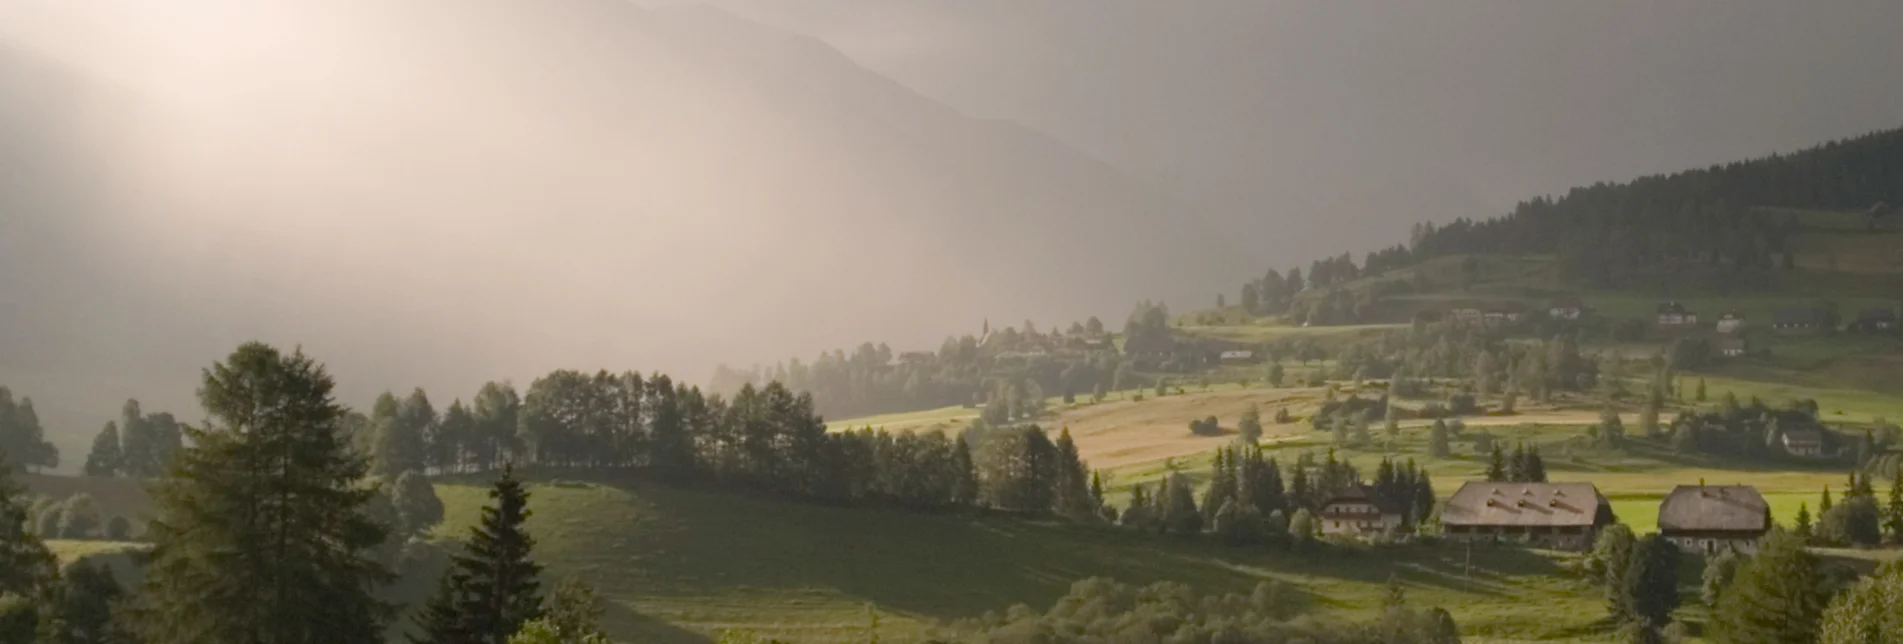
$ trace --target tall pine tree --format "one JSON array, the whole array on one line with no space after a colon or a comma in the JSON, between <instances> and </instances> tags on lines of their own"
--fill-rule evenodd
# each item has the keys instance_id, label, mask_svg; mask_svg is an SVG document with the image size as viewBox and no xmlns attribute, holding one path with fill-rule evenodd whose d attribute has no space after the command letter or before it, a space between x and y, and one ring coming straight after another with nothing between
<instances>
[{"instance_id":1,"label":"tall pine tree","mask_svg":"<svg viewBox=\"0 0 1903 644\"><path fill-rule=\"evenodd\" d=\"M286 355L264 344L249 343L205 371L199 397L213 425L190 433L193 446L173 459L171 475L155 490L156 517L147 526L153 544L135 611L139 634L146 644L306 644L380 641L388 609L373 594L393 577L370 553L386 537L386 530L363 512L375 491L361 484L368 466L350 447L339 426L346 413L332 398L333 382L322 366L300 353Z\"/></svg>"},{"instance_id":2,"label":"tall pine tree","mask_svg":"<svg viewBox=\"0 0 1903 644\"><path fill-rule=\"evenodd\" d=\"M490 490L491 504L483 508L480 524L473 528L464 552L453 557L449 575L456 580L454 586L457 628L474 642L482 644L503 644L526 623L542 616L539 577L541 567L530 559L534 539L523 529L530 514L527 491L514 475L512 466L506 466ZM455 642L436 641L432 644L460 644Z\"/></svg>"}]
</instances>

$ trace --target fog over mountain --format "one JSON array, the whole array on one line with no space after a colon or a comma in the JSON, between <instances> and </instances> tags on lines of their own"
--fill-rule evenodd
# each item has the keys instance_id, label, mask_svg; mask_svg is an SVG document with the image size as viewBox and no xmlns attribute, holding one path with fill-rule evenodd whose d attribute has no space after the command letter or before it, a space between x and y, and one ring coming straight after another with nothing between
<instances>
[{"instance_id":1,"label":"fog over mountain","mask_svg":"<svg viewBox=\"0 0 1903 644\"><path fill-rule=\"evenodd\" d=\"M1140 297L1200 306L1245 275L1399 241L1413 220L1493 214L1536 192L1798 147L1903 121L1903 42L1890 33L1903 17L1897 3L1434 3L1096 2L716 0L709 6L640 6L619 0L173 0L0 1L0 384L36 398L71 467L83 458L86 438L129 396L192 419L195 371L246 339L301 346L330 364L356 406L384 388L426 387L443 402L497 377L525 380L556 367L665 370L697 382L718 363L748 364L871 340L924 349L982 322L1063 324L1095 313L1114 323Z\"/></svg>"},{"instance_id":2,"label":"fog over mountain","mask_svg":"<svg viewBox=\"0 0 1903 644\"><path fill-rule=\"evenodd\" d=\"M1903 125L1903 84L1892 80L1903 61L1903 3L1869 0L1818 4L1770 0L1531 2L1460 0L1414 3L1227 0L1046 2L1002 0L640 0L648 3L709 2L757 20L821 38L870 68L971 114L1013 119L1057 137L1200 206L1259 254L1312 256L1323 250L1398 242L1415 220L1502 214L1520 200L1602 180L1617 180L1802 148L1825 140Z\"/></svg>"},{"instance_id":3,"label":"fog over mountain","mask_svg":"<svg viewBox=\"0 0 1903 644\"><path fill-rule=\"evenodd\" d=\"M664 370L699 381L720 361L741 364L879 339L926 348L952 332L975 332L983 319L1061 321L1125 311L1137 297L1180 297L1254 264L1196 221L1194 213L1106 165L1025 127L967 117L860 67L825 44L703 7L650 11L612 0L484 0L96 2L8 2L0 19L5 185L0 210L6 292L0 294L0 383L39 399L73 463L82 441L128 397L190 414L195 370L247 338L303 347L332 365L356 405L383 388L425 387L446 401L494 378L526 380L555 367Z\"/></svg>"}]
</instances>

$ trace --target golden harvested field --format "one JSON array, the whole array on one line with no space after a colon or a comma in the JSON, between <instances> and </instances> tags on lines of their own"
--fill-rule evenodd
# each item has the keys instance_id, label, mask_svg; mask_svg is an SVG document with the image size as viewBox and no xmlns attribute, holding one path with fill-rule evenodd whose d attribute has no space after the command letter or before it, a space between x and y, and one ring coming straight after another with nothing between
<instances>
[{"instance_id":1,"label":"golden harvested field","mask_svg":"<svg viewBox=\"0 0 1903 644\"><path fill-rule=\"evenodd\" d=\"M1322 394L1320 389L1244 389L1202 393L1188 393L1138 401L1125 400L1082 406L1061 412L1047 424L1052 429L1068 428L1082 455L1093 467L1109 468L1206 453L1233 440L1235 423L1252 404L1263 416L1265 442L1306 430L1305 423L1273 424L1274 410L1284 406L1299 417L1311 411ZM1188 430L1189 421L1214 415L1228 434L1220 436L1196 436Z\"/></svg>"}]
</instances>

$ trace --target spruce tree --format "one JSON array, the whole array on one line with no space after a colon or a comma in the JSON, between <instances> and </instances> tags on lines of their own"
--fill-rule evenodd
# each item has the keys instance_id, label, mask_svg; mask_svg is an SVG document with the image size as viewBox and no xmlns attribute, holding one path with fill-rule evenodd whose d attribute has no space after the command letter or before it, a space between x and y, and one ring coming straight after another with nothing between
<instances>
[{"instance_id":1,"label":"spruce tree","mask_svg":"<svg viewBox=\"0 0 1903 644\"><path fill-rule=\"evenodd\" d=\"M61 582L48 602L50 606L41 623L42 642L49 644L118 644L132 641L121 625L115 622L113 616L117 603L126 594L109 567L102 564L93 564L82 560L66 568Z\"/></svg>"},{"instance_id":2,"label":"spruce tree","mask_svg":"<svg viewBox=\"0 0 1903 644\"><path fill-rule=\"evenodd\" d=\"M1186 476L1179 473L1170 475L1166 480L1165 491L1162 495L1162 517L1166 530L1171 533L1184 536L1192 536L1201 533L1204 522L1194 496L1194 486Z\"/></svg>"},{"instance_id":3,"label":"spruce tree","mask_svg":"<svg viewBox=\"0 0 1903 644\"><path fill-rule=\"evenodd\" d=\"M969 443L961 434L954 442L952 454L952 501L954 505L967 506L976 506L979 501L979 481Z\"/></svg>"},{"instance_id":4,"label":"spruce tree","mask_svg":"<svg viewBox=\"0 0 1903 644\"><path fill-rule=\"evenodd\" d=\"M1651 534L1638 540L1630 556L1620 592L1619 611L1615 612L1616 617L1638 622L1655 633L1670 621L1670 614L1679 605L1678 584L1678 549L1661 535Z\"/></svg>"},{"instance_id":5,"label":"spruce tree","mask_svg":"<svg viewBox=\"0 0 1903 644\"><path fill-rule=\"evenodd\" d=\"M1438 459L1446 459L1451 457L1451 449L1448 425L1444 421L1436 418L1430 431L1429 442L1429 452L1432 457Z\"/></svg>"},{"instance_id":6,"label":"spruce tree","mask_svg":"<svg viewBox=\"0 0 1903 644\"><path fill-rule=\"evenodd\" d=\"M1702 377L1698 379L1695 392L1695 401L1702 403L1707 401L1707 385L1705 379Z\"/></svg>"},{"instance_id":7,"label":"spruce tree","mask_svg":"<svg viewBox=\"0 0 1903 644\"><path fill-rule=\"evenodd\" d=\"M1411 519L1417 523L1426 523L1432 515L1437 499L1427 470L1421 469L1414 483Z\"/></svg>"},{"instance_id":8,"label":"spruce tree","mask_svg":"<svg viewBox=\"0 0 1903 644\"><path fill-rule=\"evenodd\" d=\"M1489 482L1501 482L1508 481L1509 477L1505 463L1505 457L1502 449L1497 443L1493 448L1488 469L1485 476Z\"/></svg>"},{"instance_id":9,"label":"spruce tree","mask_svg":"<svg viewBox=\"0 0 1903 644\"><path fill-rule=\"evenodd\" d=\"M1707 632L1713 641L1724 643L1769 642L1810 642L1814 640L1829 594L1818 558L1806 550L1803 538L1774 528L1757 554L1741 567L1733 584L1720 598Z\"/></svg>"},{"instance_id":10,"label":"spruce tree","mask_svg":"<svg viewBox=\"0 0 1903 644\"><path fill-rule=\"evenodd\" d=\"M1095 512L1100 516L1106 513L1109 509L1105 501L1104 487L1102 481L1101 473L1093 470L1091 474L1090 493L1090 497L1095 508Z\"/></svg>"},{"instance_id":11,"label":"spruce tree","mask_svg":"<svg viewBox=\"0 0 1903 644\"><path fill-rule=\"evenodd\" d=\"M512 465L506 465L500 477L495 481L490 492L491 503L483 508L479 525L473 527L463 552L452 557L451 575L460 577L457 606L457 622L473 643L503 644L526 623L541 616L540 566L530 559L534 540L523 528L531 513L528 507L528 492L514 474Z\"/></svg>"},{"instance_id":12,"label":"spruce tree","mask_svg":"<svg viewBox=\"0 0 1903 644\"><path fill-rule=\"evenodd\" d=\"M1796 536L1808 542L1814 537L1814 529L1812 519L1806 504L1800 502L1800 507L1796 515L1792 532Z\"/></svg>"},{"instance_id":13,"label":"spruce tree","mask_svg":"<svg viewBox=\"0 0 1903 644\"><path fill-rule=\"evenodd\" d=\"M1056 455L1053 497L1056 512L1061 515L1079 519L1088 518L1097 515L1097 505L1090 493L1088 479L1089 474L1067 427L1062 430L1055 445Z\"/></svg>"},{"instance_id":14,"label":"spruce tree","mask_svg":"<svg viewBox=\"0 0 1903 644\"><path fill-rule=\"evenodd\" d=\"M1888 500L1887 515L1885 521L1885 530L1889 543L1893 545L1903 544L1903 468L1899 468L1898 472L1893 475Z\"/></svg>"},{"instance_id":15,"label":"spruce tree","mask_svg":"<svg viewBox=\"0 0 1903 644\"><path fill-rule=\"evenodd\" d=\"M1201 508L1207 515L1205 520L1214 526L1215 513L1234 499L1238 485L1233 453L1225 449L1217 449L1212 459L1211 475L1202 500Z\"/></svg>"},{"instance_id":16,"label":"spruce tree","mask_svg":"<svg viewBox=\"0 0 1903 644\"><path fill-rule=\"evenodd\" d=\"M411 617L417 632L406 637L413 644L461 644L475 641L467 629L459 607L464 598L463 589L468 581L466 576L452 568L440 577L437 589L426 603Z\"/></svg>"},{"instance_id":17,"label":"spruce tree","mask_svg":"<svg viewBox=\"0 0 1903 644\"><path fill-rule=\"evenodd\" d=\"M83 468L83 472L86 476L99 477L114 477L119 475L124 467L124 459L121 451L120 438L116 423L108 422L95 438Z\"/></svg>"},{"instance_id":18,"label":"spruce tree","mask_svg":"<svg viewBox=\"0 0 1903 644\"><path fill-rule=\"evenodd\" d=\"M145 644L247 643L290 644L380 641L389 608L374 597L376 589L394 578L373 556L372 549L385 540L386 530L363 512L376 492L362 484L368 466L347 443L340 426L346 412L332 400L333 382L323 367L300 352L287 355L261 343L249 343L205 371L199 397L212 424L202 430L189 430L192 446L172 459L171 474L154 490L155 514L147 532L153 544L133 613Z\"/></svg>"},{"instance_id":19,"label":"spruce tree","mask_svg":"<svg viewBox=\"0 0 1903 644\"><path fill-rule=\"evenodd\" d=\"M1855 495L1874 500L1875 493L1871 478L1868 473L1861 474L1853 469L1850 475L1853 480L1852 490Z\"/></svg>"},{"instance_id":20,"label":"spruce tree","mask_svg":"<svg viewBox=\"0 0 1903 644\"><path fill-rule=\"evenodd\" d=\"M1527 458L1525 468L1527 482L1544 483L1548 481L1547 473L1538 446L1534 445L1528 449Z\"/></svg>"},{"instance_id":21,"label":"spruce tree","mask_svg":"<svg viewBox=\"0 0 1903 644\"><path fill-rule=\"evenodd\" d=\"M1504 480L1512 482L1528 482L1527 461L1527 454L1524 443L1516 443L1516 447L1507 461Z\"/></svg>"}]
</instances>

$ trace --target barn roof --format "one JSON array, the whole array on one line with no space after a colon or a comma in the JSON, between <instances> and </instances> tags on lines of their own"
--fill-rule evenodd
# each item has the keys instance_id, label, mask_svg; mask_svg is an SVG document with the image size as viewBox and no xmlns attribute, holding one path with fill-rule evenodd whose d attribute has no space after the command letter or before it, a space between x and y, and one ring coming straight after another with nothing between
<instances>
[{"instance_id":1,"label":"barn roof","mask_svg":"<svg viewBox=\"0 0 1903 644\"><path fill-rule=\"evenodd\" d=\"M1441 522L1445 525L1478 526L1564 527L1596 525L1600 510L1607 505L1607 501L1590 482L1553 483L1475 482L1465 483L1444 505L1441 511Z\"/></svg>"},{"instance_id":2,"label":"barn roof","mask_svg":"<svg viewBox=\"0 0 1903 644\"><path fill-rule=\"evenodd\" d=\"M1762 532L1769 528L1766 501L1754 487L1743 485L1723 486L1679 485L1661 502L1658 524L1661 531L1719 531Z\"/></svg>"}]
</instances>

